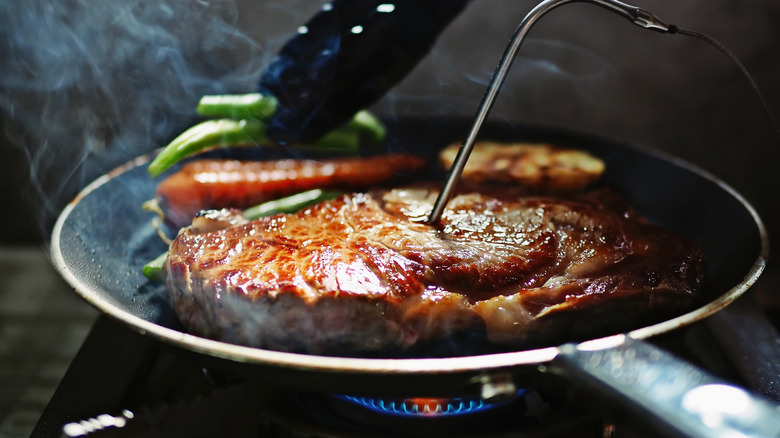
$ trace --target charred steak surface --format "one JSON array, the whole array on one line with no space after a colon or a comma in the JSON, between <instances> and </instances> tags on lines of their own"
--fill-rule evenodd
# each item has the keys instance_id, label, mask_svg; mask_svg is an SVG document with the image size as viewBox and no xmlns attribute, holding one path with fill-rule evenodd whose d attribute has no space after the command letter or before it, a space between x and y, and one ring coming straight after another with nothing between
<instances>
[{"instance_id":1,"label":"charred steak surface","mask_svg":"<svg viewBox=\"0 0 780 438\"><path fill-rule=\"evenodd\" d=\"M233 343L278 350L326 354L404 349L466 330L483 330L490 343L518 347L570 340L631 328L679 313L691 306L700 294L705 276L703 257L698 245L644 221L611 191L601 191L569 198L528 196L505 189L487 188L461 192L452 199L440 222L434 226L424 224L437 192L422 186L349 194L290 215L279 215L246 222L237 210L225 210L196 218L192 226L182 229L173 243L162 275L180 321L194 334Z\"/></svg>"}]
</instances>

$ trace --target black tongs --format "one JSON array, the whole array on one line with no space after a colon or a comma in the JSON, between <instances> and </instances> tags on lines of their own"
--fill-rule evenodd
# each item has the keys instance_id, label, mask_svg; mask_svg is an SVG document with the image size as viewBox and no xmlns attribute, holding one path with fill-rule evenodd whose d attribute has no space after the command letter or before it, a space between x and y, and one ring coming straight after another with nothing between
<instances>
[{"instance_id":1,"label":"black tongs","mask_svg":"<svg viewBox=\"0 0 780 438\"><path fill-rule=\"evenodd\" d=\"M566 3L583 2L596 4L623 16L640 27L664 33L678 33L699 38L713 45L720 50L738 67L758 96L764 108L764 112L768 115L776 130L780 133L780 128L772 116L754 80L737 58L723 46L708 36L692 31L680 29L673 25L666 24L651 13L641 8L629 5L616 0L545 0L540 3L526 15L517 28L502 56L479 106L471 128L452 165L444 185L438 196L428 219L429 225L439 222L444 209L454 193L457 183L475 143L475 139L495 100L520 46L531 27L541 16L553 9Z\"/></svg>"}]
</instances>

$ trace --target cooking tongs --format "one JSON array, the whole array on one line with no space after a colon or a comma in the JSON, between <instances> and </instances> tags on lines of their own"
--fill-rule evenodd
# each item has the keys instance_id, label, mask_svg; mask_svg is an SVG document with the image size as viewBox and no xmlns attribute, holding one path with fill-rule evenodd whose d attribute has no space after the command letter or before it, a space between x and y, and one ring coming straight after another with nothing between
<instances>
[{"instance_id":1,"label":"cooking tongs","mask_svg":"<svg viewBox=\"0 0 780 438\"><path fill-rule=\"evenodd\" d=\"M735 56L722 45L706 35L691 31L680 29L674 25L667 24L651 13L641 8L629 5L616 0L544 0L528 13L519 25L504 52L479 106L471 128L452 165L444 185L438 196L428 219L428 224L434 224L440 220L443 211L453 194L460 176L472 150L478 133L492 106L522 42L533 24L546 13L555 8L564 4L578 2L593 3L623 16L640 27L660 32L673 34L678 33L699 38L713 45L726 55L737 67L755 91L776 131L780 134L780 130L756 84L747 70Z\"/></svg>"}]
</instances>

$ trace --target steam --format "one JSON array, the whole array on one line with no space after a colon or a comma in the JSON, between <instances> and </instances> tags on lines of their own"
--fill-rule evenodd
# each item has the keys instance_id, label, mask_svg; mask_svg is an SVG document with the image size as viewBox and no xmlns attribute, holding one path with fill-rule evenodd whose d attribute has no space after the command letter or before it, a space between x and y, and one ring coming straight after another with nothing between
<instances>
[{"instance_id":1,"label":"steam","mask_svg":"<svg viewBox=\"0 0 780 438\"><path fill-rule=\"evenodd\" d=\"M83 185L125 161L162 145L193 121L195 104L201 95L211 93L242 92L253 91L267 52L236 26L239 14L236 5L229 0L167 1L30 0L0 3L0 62L4 71L0 78L0 110L6 122L5 134L27 152L36 196L41 203L42 225L46 225Z\"/></svg>"},{"instance_id":2,"label":"steam","mask_svg":"<svg viewBox=\"0 0 780 438\"><path fill-rule=\"evenodd\" d=\"M607 87L610 83L609 78L614 78L618 76L610 62L585 49L560 40L530 38L522 45L522 51L515 60L509 74L503 91L508 99L518 99L522 89L526 92L534 87L543 88L559 88L564 84L581 99L590 100L600 87ZM495 71L482 71L477 74L467 74L468 79L487 87ZM465 64L463 70L468 71Z\"/></svg>"},{"instance_id":3,"label":"steam","mask_svg":"<svg viewBox=\"0 0 780 438\"><path fill-rule=\"evenodd\" d=\"M566 41L531 37L525 41L509 72L489 118L514 122L554 111L555 119L568 118L567 111L581 111L577 107L601 108L621 105L622 82L613 62L594 52ZM507 41L504 37L514 28L508 28L505 32L497 31L487 39L486 48L460 47L456 43L463 40L456 35L450 38L446 33L441 42L404 83L388 94L378 105L382 114L400 115L405 113L472 118L492 78Z\"/></svg>"}]
</instances>

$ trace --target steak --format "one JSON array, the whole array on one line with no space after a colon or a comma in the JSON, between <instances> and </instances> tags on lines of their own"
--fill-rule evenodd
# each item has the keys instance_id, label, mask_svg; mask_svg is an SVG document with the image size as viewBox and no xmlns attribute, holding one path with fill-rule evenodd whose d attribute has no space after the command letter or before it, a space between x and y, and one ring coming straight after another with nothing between
<instances>
[{"instance_id":1,"label":"steak","mask_svg":"<svg viewBox=\"0 0 780 438\"><path fill-rule=\"evenodd\" d=\"M697 244L646 222L613 192L605 190L565 198L524 194L516 189L485 187L461 190L450 202L439 223L429 226L425 222L438 191L420 185L388 190L348 194L289 215L278 215L247 222L237 210L223 210L198 217L175 238L162 274L177 315L190 332L213 339L267 349L324 354L364 353L408 349L468 331L482 332L490 343L515 348L579 339L624 330L673 316L691 307L702 292L705 275L703 256Z\"/></svg>"}]
</instances>

